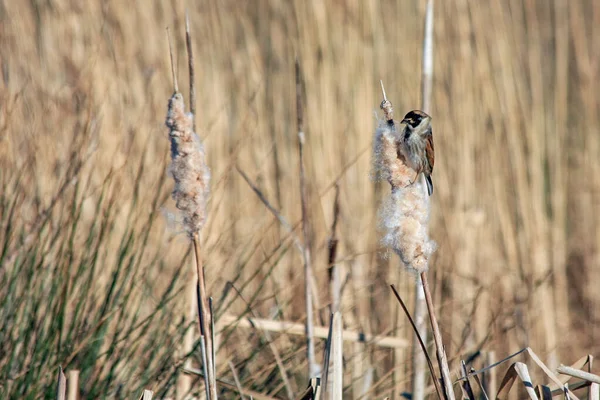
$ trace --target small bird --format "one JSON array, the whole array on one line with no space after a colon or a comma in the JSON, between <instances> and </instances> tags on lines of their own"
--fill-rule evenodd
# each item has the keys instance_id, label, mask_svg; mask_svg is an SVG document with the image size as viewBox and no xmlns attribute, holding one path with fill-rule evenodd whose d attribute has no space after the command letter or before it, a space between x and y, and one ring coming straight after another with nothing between
<instances>
[{"instance_id":1,"label":"small bird","mask_svg":"<svg viewBox=\"0 0 600 400\"><path fill-rule=\"evenodd\" d=\"M427 183L428 193L430 197L433 192L433 184L431 176L434 165L434 147L431 123L431 117L423 111L414 110L407 113L401 123L406 124L401 137L401 150L408 165L410 167L417 172L415 182L418 178L420 173L424 174Z\"/></svg>"}]
</instances>

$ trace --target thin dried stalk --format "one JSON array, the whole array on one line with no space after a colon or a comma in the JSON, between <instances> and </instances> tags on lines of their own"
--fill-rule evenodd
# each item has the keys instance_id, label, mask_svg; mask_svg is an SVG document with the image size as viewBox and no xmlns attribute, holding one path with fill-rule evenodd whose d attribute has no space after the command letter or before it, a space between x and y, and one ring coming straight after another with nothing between
<instances>
[{"instance_id":1,"label":"thin dried stalk","mask_svg":"<svg viewBox=\"0 0 600 400\"><path fill-rule=\"evenodd\" d=\"M306 325L308 372L310 378L315 378L318 374L317 365L315 355L314 338L313 340L314 333L313 309L311 287L312 272L311 267L310 240L307 199L306 178L304 159L304 153L305 135L303 129L303 109L301 91L301 74L298 60L297 59L295 65L296 87L296 95L298 139L300 186L302 217L303 233L304 238L303 255L305 278Z\"/></svg>"},{"instance_id":2,"label":"thin dried stalk","mask_svg":"<svg viewBox=\"0 0 600 400\"><path fill-rule=\"evenodd\" d=\"M465 360L461 360L461 372L462 376L464 379L461 385L463 396L463 398L470 400L475 400L475 398L467 373L466 365L464 361Z\"/></svg>"},{"instance_id":3,"label":"thin dried stalk","mask_svg":"<svg viewBox=\"0 0 600 400\"><path fill-rule=\"evenodd\" d=\"M244 397L243 391L239 378L238 374L234 365L232 361L228 361L228 364L232 373L234 380L235 383L239 393L241 400L245 400L245 395Z\"/></svg>"},{"instance_id":4,"label":"thin dried stalk","mask_svg":"<svg viewBox=\"0 0 600 400\"><path fill-rule=\"evenodd\" d=\"M172 76L172 81L174 85L174 90L176 93L179 92L178 83L176 75L176 71L175 67L174 56L172 47L171 43L170 32L169 28L167 26L166 30L169 47L170 61Z\"/></svg>"},{"instance_id":5,"label":"thin dried stalk","mask_svg":"<svg viewBox=\"0 0 600 400\"><path fill-rule=\"evenodd\" d=\"M229 315L224 315L219 318L218 326L223 327L231 325L241 328L258 329L267 331L284 333L292 335L305 336L305 325L299 323L253 318L246 318L240 319L240 317ZM410 341L404 338L387 336L373 335L351 330L343 330L342 334L344 341L356 343L367 343L373 346L392 348L407 348L411 345ZM327 339L329 332L329 328L321 327L315 327L314 332L314 338Z\"/></svg>"},{"instance_id":6,"label":"thin dried stalk","mask_svg":"<svg viewBox=\"0 0 600 400\"><path fill-rule=\"evenodd\" d=\"M427 3L424 32L422 62L422 77L421 82L422 110L429 114L431 108L431 97L433 81L433 54L434 56L433 47L434 19L434 0L429 0Z\"/></svg>"},{"instance_id":7,"label":"thin dried stalk","mask_svg":"<svg viewBox=\"0 0 600 400\"><path fill-rule=\"evenodd\" d=\"M207 400L209 400L211 397L210 380L208 372L207 349L205 338L204 336L201 336L201 351L202 363L203 373L202 375L204 379L205 385L205 391Z\"/></svg>"},{"instance_id":8,"label":"thin dried stalk","mask_svg":"<svg viewBox=\"0 0 600 400\"><path fill-rule=\"evenodd\" d=\"M329 380L329 375L331 367L332 361L331 362L332 346L333 324L333 320L334 314L332 313L330 317L329 328L328 334L324 348L323 366L322 373L322 383L326 397L330 395L331 391L331 387Z\"/></svg>"},{"instance_id":9,"label":"thin dried stalk","mask_svg":"<svg viewBox=\"0 0 600 400\"><path fill-rule=\"evenodd\" d=\"M431 374L433 379L434 386L439 399L441 400L443 391L440 386L437 378L433 364L428 354L426 346L419 333L418 329L401 297L393 284L391 288L394 294L410 322L412 326L415 333L417 339L425 357Z\"/></svg>"},{"instance_id":10,"label":"thin dried stalk","mask_svg":"<svg viewBox=\"0 0 600 400\"><path fill-rule=\"evenodd\" d=\"M433 0L429 0L427 4L424 32L422 59L422 73L421 82L422 110L429 114L431 110L431 100L433 73ZM426 364L425 355L416 345L412 347L412 364L413 368L412 391L412 398L415 400L423 400L425 397L425 380ZM420 277L418 277L416 283L413 315L417 329L423 342L427 342L426 306L425 295ZM428 197L425 201L431 201Z\"/></svg>"},{"instance_id":11,"label":"thin dried stalk","mask_svg":"<svg viewBox=\"0 0 600 400\"><path fill-rule=\"evenodd\" d=\"M425 383L426 362L425 355L419 347L413 344L412 349L412 364L413 368L412 389L412 398L415 400L423 400L425 397ZM413 313L416 327L422 341L426 343L428 334L426 320L426 305L425 296L420 275L416 281L414 306ZM417 337L415 334L414 341L416 344Z\"/></svg>"},{"instance_id":12,"label":"thin dried stalk","mask_svg":"<svg viewBox=\"0 0 600 400\"><path fill-rule=\"evenodd\" d=\"M210 322L212 318L209 306L208 296L206 290L199 238L198 234L195 234L193 239L196 264L198 279L198 291L199 317L201 335L204 337L204 341L206 357L206 366L210 399L217 399L215 368L213 356L213 350L212 335L210 327Z\"/></svg>"},{"instance_id":13,"label":"thin dried stalk","mask_svg":"<svg viewBox=\"0 0 600 400\"><path fill-rule=\"evenodd\" d=\"M215 332L214 319L213 298L209 296L209 304L210 322L211 344L212 351L213 371L213 377L216 381L216 351ZM214 382L214 383L216 387L216 382Z\"/></svg>"},{"instance_id":14,"label":"thin dried stalk","mask_svg":"<svg viewBox=\"0 0 600 400\"><path fill-rule=\"evenodd\" d=\"M331 312L334 313L340 310L341 285L338 266L336 265L336 261L338 241L336 233L340 210L339 199L339 184L336 182L335 189L335 194L333 212L333 221L331 229L331 234L328 243L329 255L328 253L329 276L330 282Z\"/></svg>"},{"instance_id":15,"label":"thin dried stalk","mask_svg":"<svg viewBox=\"0 0 600 400\"><path fill-rule=\"evenodd\" d=\"M421 278L425 295L430 321L432 328L438 362L442 377L443 384L445 389L445 395L448 400L454 400L455 397L452 386L446 353L444 348L440 331L436 316L432 298L429 286L426 272L421 273Z\"/></svg>"}]
</instances>

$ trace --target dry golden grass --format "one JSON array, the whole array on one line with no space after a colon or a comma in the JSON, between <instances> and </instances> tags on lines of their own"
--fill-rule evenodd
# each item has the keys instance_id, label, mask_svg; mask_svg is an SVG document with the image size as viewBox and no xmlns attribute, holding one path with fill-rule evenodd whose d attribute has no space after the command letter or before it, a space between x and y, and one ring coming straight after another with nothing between
<instances>
[{"instance_id":1,"label":"dry golden grass","mask_svg":"<svg viewBox=\"0 0 600 400\"><path fill-rule=\"evenodd\" d=\"M600 318L600 106L599 102L600 4L592 0L469 1L461 0L436 3L434 84L431 110L436 147L431 235L440 245L429 270L451 363L480 349L504 355L529 345L553 367L599 351ZM257 317L300 321L304 315L302 258L286 232L235 169L242 169L301 236L301 214L296 131L294 61L297 55L304 73L306 157L313 265L318 286L316 324L328 322L327 240L333 216L334 184L339 181L340 205L338 258L344 287L341 304L345 329L408 337L411 333L387 285L394 283L410 300L415 277L400 270L397 258L380 257L376 210L387 186L369 180L371 141L376 122L373 116L381 100L379 82L381 78L398 115L419 105L421 35L425 3L420 1L261 1L243 2L227 0L188 4L195 41L198 132L203 139L213 178L207 224L204 230L207 283L217 303L217 313L245 313L248 301ZM33 224L37 214L50 204L75 153L84 160L91 188L100 188L109 172L119 184L118 216L136 206L141 216L151 211L159 181L167 174L168 148L164 118L172 88L164 26L173 28L180 80L185 82L184 2L91 2L61 1L0 2L0 179L6 183L20 174L24 191L22 224ZM345 347L347 392L358 396L373 366L374 388L382 396L409 388L410 370L403 361L410 354L359 344ZM228 374L227 359L232 357L245 387L279 376L268 346L251 358L257 338L239 329L221 351L218 374ZM153 225L148 239L170 265L177 266L189 246L184 233L163 219ZM301 341L280 334L275 339L297 394L305 385L306 368ZM93 195L81 221L90 225L94 217ZM406 381L391 380L390 369L401 368ZM115 217L115 231L137 222ZM269 385L270 393L285 393L278 381ZM227 284L230 280L242 291L243 301ZM134 182L140 162L144 169L143 180ZM171 199L159 206L174 210Z\"/></svg>"}]
</instances>

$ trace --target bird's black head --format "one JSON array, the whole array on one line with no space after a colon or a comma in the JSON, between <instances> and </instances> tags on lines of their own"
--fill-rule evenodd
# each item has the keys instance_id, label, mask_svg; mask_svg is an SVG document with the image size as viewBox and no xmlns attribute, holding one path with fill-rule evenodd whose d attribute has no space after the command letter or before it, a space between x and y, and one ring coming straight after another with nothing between
<instances>
[{"instance_id":1,"label":"bird's black head","mask_svg":"<svg viewBox=\"0 0 600 400\"><path fill-rule=\"evenodd\" d=\"M419 126L423 120L430 119L431 117L422 111L418 110L414 110L407 113L401 123L405 123L412 128L415 128Z\"/></svg>"}]
</instances>

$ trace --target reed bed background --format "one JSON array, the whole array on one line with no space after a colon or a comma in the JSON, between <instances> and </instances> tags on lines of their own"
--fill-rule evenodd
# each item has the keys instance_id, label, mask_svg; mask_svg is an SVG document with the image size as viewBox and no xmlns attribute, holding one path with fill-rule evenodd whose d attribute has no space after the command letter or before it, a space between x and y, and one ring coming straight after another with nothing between
<instances>
[{"instance_id":1,"label":"reed bed background","mask_svg":"<svg viewBox=\"0 0 600 400\"><path fill-rule=\"evenodd\" d=\"M345 330L406 338L406 345L390 348L371 343L344 343L346 398L397 396L411 387L411 331L388 286L395 283L406 300L412 300L416 280L379 246L377 209L387 186L370 180L372 136L381 99L379 80L383 79L397 115L419 106L420 63L425 1L259 1L98 3L63 1L0 2L0 321L0 397L51 397L57 368L81 370L81 398L130 396L147 386L162 396L172 394L184 360L179 348L190 321L185 282L195 278L189 243L169 195L172 183L166 180L170 153L164 119L172 85L164 26L171 26L181 81L185 75L184 14L189 11L196 61L197 131L203 140L213 177L203 249L207 286L215 300L216 322L235 316L302 322L305 315L303 257L294 246L294 237L302 238L294 63L297 57L303 73L305 153L310 249L315 281L315 324L329 325L329 248L337 184L339 191L337 264L342 284L340 308ZM462 357L480 368L491 352L497 359L530 345L551 367L570 363L586 354L597 354L600 322L600 107L599 103L600 5L591 0L470 1L436 2L434 76L431 109L436 149L430 235L440 245L431 264L430 280L452 369ZM303 390L307 385L306 340L301 336L222 326L216 376L232 382L235 370L243 387L268 396L286 398ZM264 205L248 182L254 185L294 230L292 236ZM316 340L316 354L321 361L324 341ZM191 356L195 365L200 357L197 345Z\"/></svg>"}]
</instances>

